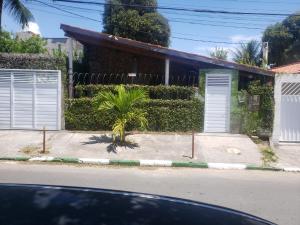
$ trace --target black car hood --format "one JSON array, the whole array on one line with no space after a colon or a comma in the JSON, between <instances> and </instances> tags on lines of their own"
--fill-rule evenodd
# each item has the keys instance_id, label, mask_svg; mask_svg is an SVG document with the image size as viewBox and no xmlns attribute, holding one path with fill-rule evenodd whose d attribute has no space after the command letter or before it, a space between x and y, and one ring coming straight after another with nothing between
<instances>
[{"instance_id":1,"label":"black car hood","mask_svg":"<svg viewBox=\"0 0 300 225\"><path fill-rule=\"evenodd\" d=\"M197 225L267 225L272 223L254 216L225 208L181 199L152 195L135 193L100 189L53 186L31 185L4 184L0 186L0 224L7 225L103 225Z\"/></svg>"}]
</instances>

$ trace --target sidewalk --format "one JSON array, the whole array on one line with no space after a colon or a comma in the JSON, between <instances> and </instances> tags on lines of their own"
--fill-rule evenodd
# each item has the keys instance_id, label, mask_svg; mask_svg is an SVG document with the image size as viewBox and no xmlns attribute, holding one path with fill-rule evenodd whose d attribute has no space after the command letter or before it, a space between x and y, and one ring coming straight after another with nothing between
<instances>
[{"instance_id":1,"label":"sidewalk","mask_svg":"<svg viewBox=\"0 0 300 225\"><path fill-rule=\"evenodd\" d=\"M191 159L192 151L192 134L156 133L147 133L131 134L126 137L128 143L124 146L120 146L113 144L110 132L83 132L61 131L52 131L46 132L46 153L42 154L42 131L6 130L0 132L0 160L40 161L68 162L77 163L89 163L119 165L156 166L192 167L203 168L226 169L264 169L294 171L292 172L300 171L299 160L284 154L281 156L285 163L277 164L272 167L262 167L261 154L257 146L250 138L245 135L233 134L209 134L199 133L195 134L195 157ZM293 152L298 154L297 149Z\"/></svg>"},{"instance_id":2,"label":"sidewalk","mask_svg":"<svg viewBox=\"0 0 300 225\"><path fill-rule=\"evenodd\" d=\"M50 152L45 156L62 157L94 158L115 159L123 160L125 159L138 160L142 159L153 160L194 161L203 162L226 163L241 163L261 165L261 156L257 147L247 136L243 135L221 134L195 134L195 158L191 159L192 149L192 138L191 134L135 134L127 136L127 141L132 142L124 146L115 146L112 142L111 134L101 132L82 132L61 131L57 132L46 132L47 150ZM0 157L30 156L42 156L39 152L42 148L42 132L36 131L0 131Z\"/></svg>"}]
</instances>

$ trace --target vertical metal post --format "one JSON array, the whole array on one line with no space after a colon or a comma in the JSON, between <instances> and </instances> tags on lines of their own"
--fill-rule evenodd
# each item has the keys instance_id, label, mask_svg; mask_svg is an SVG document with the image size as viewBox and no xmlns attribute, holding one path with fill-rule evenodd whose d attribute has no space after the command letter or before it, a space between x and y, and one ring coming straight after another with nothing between
<instances>
[{"instance_id":1,"label":"vertical metal post","mask_svg":"<svg viewBox=\"0 0 300 225\"><path fill-rule=\"evenodd\" d=\"M195 154L194 149L195 151L194 146L195 148L194 139L194 131L192 131L192 160L194 157L194 152Z\"/></svg>"},{"instance_id":2,"label":"vertical metal post","mask_svg":"<svg viewBox=\"0 0 300 225\"><path fill-rule=\"evenodd\" d=\"M68 41L69 41L68 44L68 62L69 66L68 70L69 82L68 86L69 85L68 89L69 94L69 98L73 98L73 42L72 38L69 38Z\"/></svg>"},{"instance_id":3,"label":"vertical metal post","mask_svg":"<svg viewBox=\"0 0 300 225\"><path fill-rule=\"evenodd\" d=\"M42 153L45 153L46 151L46 130L44 125L43 130L43 146Z\"/></svg>"},{"instance_id":4,"label":"vertical metal post","mask_svg":"<svg viewBox=\"0 0 300 225\"><path fill-rule=\"evenodd\" d=\"M170 64L170 60L171 59L167 58L165 60L165 85L169 85L169 72Z\"/></svg>"},{"instance_id":5,"label":"vertical metal post","mask_svg":"<svg viewBox=\"0 0 300 225\"><path fill-rule=\"evenodd\" d=\"M262 43L263 57L263 66L264 68L268 68L268 60L269 48L269 44L268 42L264 42Z\"/></svg>"}]
</instances>

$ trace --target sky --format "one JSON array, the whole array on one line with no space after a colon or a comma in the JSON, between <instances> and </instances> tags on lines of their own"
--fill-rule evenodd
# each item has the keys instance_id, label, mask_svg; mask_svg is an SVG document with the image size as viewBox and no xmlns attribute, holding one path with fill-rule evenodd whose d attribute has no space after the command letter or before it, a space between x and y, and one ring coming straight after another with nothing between
<instances>
[{"instance_id":1,"label":"sky","mask_svg":"<svg viewBox=\"0 0 300 225\"><path fill-rule=\"evenodd\" d=\"M254 39L260 40L263 32L267 26L283 20L284 16L231 15L217 14L199 13L165 10L159 10L169 21L171 29L171 43L170 48L204 55L208 55L216 47L220 47L231 51L238 46L238 43L248 41ZM78 5L61 2L54 2L50 0L32 0L22 1L30 9L34 16L36 22L30 24L29 29L41 34L44 37L63 37L64 33L60 28L61 23L101 32L102 28L102 18L103 6L88 5L78 4ZM300 10L300 0L183 0L158 0L158 5L163 6L194 9L203 9L233 11L250 12L277 13L285 13L289 14ZM23 30L20 26L14 22L13 18L5 10L2 21L4 29L10 32L17 32ZM84 18L73 15L67 12L72 12L91 19ZM77 9L69 6L87 8L89 10ZM104 2L104 0L95 0L93 1ZM48 5L42 4L41 2L47 3ZM182 38L187 39L191 40L182 40Z\"/></svg>"}]
</instances>

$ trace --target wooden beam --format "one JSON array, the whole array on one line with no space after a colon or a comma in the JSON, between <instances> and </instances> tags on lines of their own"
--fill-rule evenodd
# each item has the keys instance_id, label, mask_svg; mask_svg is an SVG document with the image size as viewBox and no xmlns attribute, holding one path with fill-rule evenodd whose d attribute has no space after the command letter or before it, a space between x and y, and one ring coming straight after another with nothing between
<instances>
[{"instance_id":1,"label":"wooden beam","mask_svg":"<svg viewBox=\"0 0 300 225\"><path fill-rule=\"evenodd\" d=\"M169 76L170 66L170 60L171 59L167 58L165 60L165 85L169 85L169 78L170 74Z\"/></svg>"},{"instance_id":2,"label":"wooden beam","mask_svg":"<svg viewBox=\"0 0 300 225\"><path fill-rule=\"evenodd\" d=\"M69 80L69 91L68 89L69 94L69 98L73 98L73 42L72 38L68 38L68 61L69 66L68 70Z\"/></svg>"}]
</instances>

